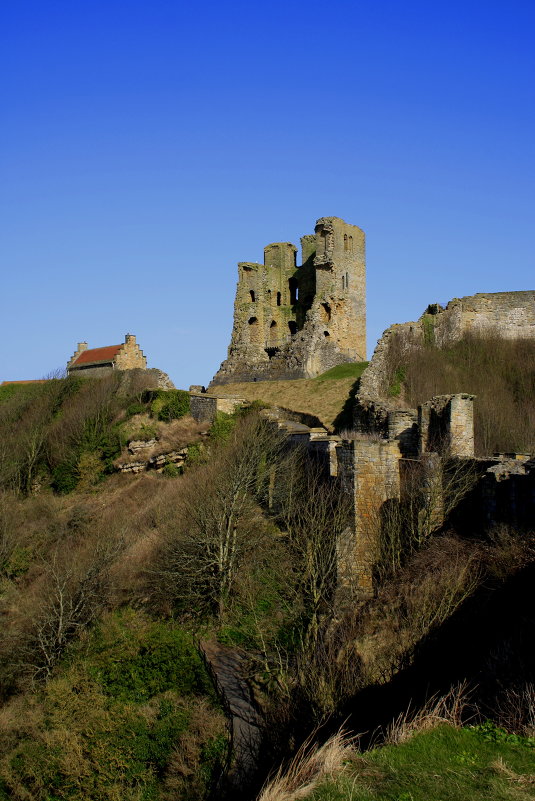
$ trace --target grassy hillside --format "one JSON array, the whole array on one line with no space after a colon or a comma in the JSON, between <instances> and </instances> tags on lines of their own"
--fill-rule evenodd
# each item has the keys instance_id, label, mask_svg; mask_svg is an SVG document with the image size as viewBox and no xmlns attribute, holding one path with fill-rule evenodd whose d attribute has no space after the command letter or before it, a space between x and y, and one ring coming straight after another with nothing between
<instances>
[{"instance_id":1,"label":"grassy hillside","mask_svg":"<svg viewBox=\"0 0 535 801\"><path fill-rule=\"evenodd\" d=\"M0 800L41 801L199 801L206 798L228 747L222 715L197 652L196 639L212 637L247 650L248 673L266 717L261 769L267 771L320 722L343 718L351 702L370 714L365 730L385 725L399 712L383 701L383 717L378 721L378 705L361 701L364 693L386 687L414 664L426 678L409 686L410 693L433 682L439 665L451 664L450 635L460 659L480 636L482 654L478 682L486 676L485 714L501 722L503 699L496 694L507 686L520 694L532 679L530 582L516 586L535 555L528 537L509 531L495 532L486 540L480 531L469 542L445 533L416 544L395 538L397 560L379 575L376 596L336 608L337 545L350 520L349 497L298 449L288 449L284 436L252 409L219 416L203 438L187 414L186 393L146 391L141 386L129 394L113 378L83 382L55 381L0 397L0 702ZM156 437L174 447L194 438L182 470L114 475L113 464L128 440ZM342 366L310 382L283 382L297 386L286 405L313 413L306 387L312 385L319 404L334 394L340 410L362 366ZM247 384L263 398L284 405L277 384ZM502 721L513 731L524 725L533 709L525 703L512 722ZM470 667L457 664L458 673L474 678L475 654ZM497 648L488 654L487 621ZM513 592L508 607L500 592ZM447 647L448 660L436 655ZM399 801L405 788L390 797Z\"/></svg>"},{"instance_id":2,"label":"grassy hillside","mask_svg":"<svg viewBox=\"0 0 535 801\"><path fill-rule=\"evenodd\" d=\"M278 406L317 417L329 430L333 429L335 421L343 410L355 381L360 377L367 364L368 363L349 363L340 365L313 379L232 383L214 387L208 390L209 394L226 397L234 395L252 401L262 401L270 405Z\"/></svg>"},{"instance_id":3,"label":"grassy hillside","mask_svg":"<svg viewBox=\"0 0 535 801\"><path fill-rule=\"evenodd\" d=\"M261 795L260 801L296 801L301 798L310 801L488 801L527 801L535 797L535 739L511 735L488 724L472 728L456 728L451 725L442 725L416 734L397 745L388 745L359 755L336 737L325 746L306 764L306 758L293 767L295 776L283 777Z\"/></svg>"}]
</instances>

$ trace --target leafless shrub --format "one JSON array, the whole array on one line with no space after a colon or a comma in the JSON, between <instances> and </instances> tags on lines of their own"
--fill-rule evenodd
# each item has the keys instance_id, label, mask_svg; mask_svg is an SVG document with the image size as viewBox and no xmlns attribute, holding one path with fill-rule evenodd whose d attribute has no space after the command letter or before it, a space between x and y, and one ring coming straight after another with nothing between
<instances>
[{"instance_id":1,"label":"leafless shrub","mask_svg":"<svg viewBox=\"0 0 535 801\"><path fill-rule=\"evenodd\" d=\"M446 695L440 697L434 696L428 700L424 706L415 710L410 707L396 718L387 728L384 738L384 743L396 745L406 741L411 738L414 734L434 728L442 724L448 724L457 728L466 723L466 711L469 704L470 693L465 681L452 687Z\"/></svg>"},{"instance_id":2,"label":"leafless shrub","mask_svg":"<svg viewBox=\"0 0 535 801\"><path fill-rule=\"evenodd\" d=\"M36 592L30 599L30 608L28 612L28 629L19 650L21 666L25 674L29 675L33 681L47 680L70 641L93 621L106 604L108 592L108 574L110 565L120 548L120 543L107 540L98 542L84 550L79 548L74 551L75 555L55 550L44 563L42 576Z\"/></svg>"},{"instance_id":3,"label":"leafless shrub","mask_svg":"<svg viewBox=\"0 0 535 801\"><path fill-rule=\"evenodd\" d=\"M509 731L529 737L535 737L535 685L531 682L527 682L518 686L508 688L498 698L496 702L495 714L499 724Z\"/></svg>"},{"instance_id":4,"label":"leafless shrub","mask_svg":"<svg viewBox=\"0 0 535 801\"><path fill-rule=\"evenodd\" d=\"M400 500L393 499L378 505L376 514L369 515L368 525L375 528L379 545L375 571L380 583L400 569L412 553L424 547L435 533L440 530L461 501L470 493L477 483L478 475L473 462L430 453L415 461L408 461L402 464L402 495Z\"/></svg>"},{"instance_id":5,"label":"leafless shrub","mask_svg":"<svg viewBox=\"0 0 535 801\"><path fill-rule=\"evenodd\" d=\"M237 575L246 554L253 551L266 536L266 527L258 506L258 501L269 503L272 471L284 450L284 440L280 433L256 415L251 415L237 427L228 443L213 451L210 463L192 469L180 482L173 497L169 497L160 510L163 540L158 559L152 570L152 592L155 597L164 595L196 610L211 609L221 618L234 587Z\"/></svg>"}]
</instances>

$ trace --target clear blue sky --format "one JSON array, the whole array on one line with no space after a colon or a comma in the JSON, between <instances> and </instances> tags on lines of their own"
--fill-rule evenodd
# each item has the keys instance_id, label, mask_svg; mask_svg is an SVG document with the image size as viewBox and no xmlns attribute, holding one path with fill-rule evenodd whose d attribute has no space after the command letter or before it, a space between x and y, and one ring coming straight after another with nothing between
<instances>
[{"instance_id":1,"label":"clear blue sky","mask_svg":"<svg viewBox=\"0 0 535 801\"><path fill-rule=\"evenodd\" d=\"M389 324L417 318L428 303L473 293L535 288L535 5L532 1L366 2L183 2L167 0L5 0L0 5L0 153L1 379L38 378L65 364L80 339L94 347L121 342L126 332L136 333L151 365L167 371L179 386L208 382L225 356L230 336L237 261L261 261L264 244L279 240L297 241L320 216L337 215L366 230L368 250L368 353Z\"/></svg>"}]
</instances>

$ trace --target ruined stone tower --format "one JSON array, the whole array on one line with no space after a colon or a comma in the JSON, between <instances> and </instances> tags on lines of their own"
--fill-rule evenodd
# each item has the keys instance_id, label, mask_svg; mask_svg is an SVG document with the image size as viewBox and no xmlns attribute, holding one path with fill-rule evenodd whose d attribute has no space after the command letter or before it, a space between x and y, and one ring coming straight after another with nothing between
<instances>
[{"instance_id":1,"label":"ruined stone tower","mask_svg":"<svg viewBox=\"0 0 535 801\"><path fill-rule=\"evenodd\" d=\"M301 237L302 265L296 266L297 247L287 242L273 243L264 248L264 264L243 262L238 264L238 282L234 310L234 325L227 357L211 384L247 381L313 377L340 363L362 361L366 359L365 246L365 235L361 229L336 217L323 217L316 222L315 234Z\"/></svg>"}]
</instances>

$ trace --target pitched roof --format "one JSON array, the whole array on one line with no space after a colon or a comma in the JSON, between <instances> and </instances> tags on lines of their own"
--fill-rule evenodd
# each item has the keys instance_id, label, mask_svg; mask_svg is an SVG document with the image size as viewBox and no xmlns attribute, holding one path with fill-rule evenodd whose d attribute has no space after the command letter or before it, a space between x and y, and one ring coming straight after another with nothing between
<instances>
[{"instance_id":1,"label":"pitched roof","mask_svg":"<svg viewBox=\"0 0 535 801\"><path fill-rule=\"evenodd\" d=\"M102 363L107 363L113 361L114 357L118 354L123 345L119 343L119 345L108 346L104 347L84 350L72 364L70 367L77 367L83 365Z\"/></svg>"},{"instance_id":2,"label":"pitched roof","mask_svg":"<svg viewBox=\"0 0 535 801\"><path fill-rule=\"evenodd\" d=\"M5 386L14 384L18 385L27 384L39 383L43 383L47 381L47 379L36 379L32 380L23 380L3 381L0 386Z\"/></svg>"}]
</instances>

